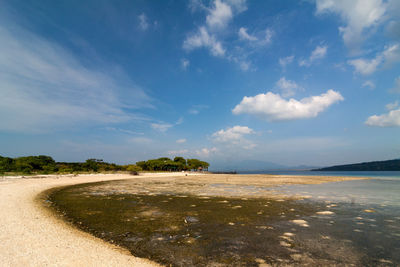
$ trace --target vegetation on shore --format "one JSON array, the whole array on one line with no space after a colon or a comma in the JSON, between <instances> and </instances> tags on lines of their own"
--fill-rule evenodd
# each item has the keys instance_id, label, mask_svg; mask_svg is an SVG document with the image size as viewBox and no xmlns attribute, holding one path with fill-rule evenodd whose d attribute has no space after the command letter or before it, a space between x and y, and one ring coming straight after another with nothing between
<instances>
[{"instance_id":1,"label":"vegetation on shore","mask_svg":"<svg viewBox=\"0 0 400 267\"><path fill-rule=\"evenodd\" d=\"M30 156L13 158L0 156L0 174L41 174L64 173L107 172L126 171L135 174L140 171L177 171L197 169L197 170L201 167L203 169L207 169L209 165L208 163L197 159L185 159L182 157L176 157L172 160L168 158L153 159L146 161L141 161L136 164L120 165L113 163L104 162L102 159L89 159L84 162L56 162L52 157L43 155L37 156Z\"/></svg>"},{"instance_id":2,"label":"vegetation on shore","mask_svg":"<svg viewBox=\"0 0 400 267\"><path fill-rule=\"evenodd\" d=\"M143 170L152 171L172 171L193 170L197 170L201 169L203 170L207 170L209 166L209 163L196 159L187 159L187 160L182 157L176 157L172 160L166 157L144 161L135 162L137 163L135 164Z\"/></svg>"},{"instance_id":3,"label":"vegetation on shore","mask_svg":"<svg viewBox=\"0 0 400 267\"><path fill-rule=\"evenodd\" d=\"M353 164L341 165L334 166L311 170L314 171L400 171L400 159L396 159L394 160L378 161Z\"/></svg>"}]
</instances>

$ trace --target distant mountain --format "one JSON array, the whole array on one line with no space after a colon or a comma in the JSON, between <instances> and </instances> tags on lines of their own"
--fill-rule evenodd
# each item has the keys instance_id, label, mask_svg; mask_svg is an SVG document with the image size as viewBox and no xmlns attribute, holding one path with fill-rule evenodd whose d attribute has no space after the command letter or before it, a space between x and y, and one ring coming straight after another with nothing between
<instances>
[{"instance_id":1,"label":"distant mountain","mask_svg":"<svg viewBox=\"0 0 400 267\"><path fill-rule=\"evenodd\" d=\"M392 160L380 161L368 162L360 163L344 165L340 165L322 168L316 169L311 170L314 171L400 171L400 159L396 159Z\"/></svg>"}]
</instances>

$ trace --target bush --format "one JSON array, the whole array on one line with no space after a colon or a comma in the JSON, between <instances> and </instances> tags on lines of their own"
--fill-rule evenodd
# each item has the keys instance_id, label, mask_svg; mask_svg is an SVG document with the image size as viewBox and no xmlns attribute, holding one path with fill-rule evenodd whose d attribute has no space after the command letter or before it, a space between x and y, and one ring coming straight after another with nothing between
<instances>
[{"instance_id":1,"label":"bush","mask_svg":"<svg viewBox=\"0 0 400 267\"><path fill-rule=\"evenodd\" d=\"M127 165L129 166L125 169L132 175L138 175L138 172L143 170L142 169L142 168L136 165Z\"/></svg>"}]
</instances>

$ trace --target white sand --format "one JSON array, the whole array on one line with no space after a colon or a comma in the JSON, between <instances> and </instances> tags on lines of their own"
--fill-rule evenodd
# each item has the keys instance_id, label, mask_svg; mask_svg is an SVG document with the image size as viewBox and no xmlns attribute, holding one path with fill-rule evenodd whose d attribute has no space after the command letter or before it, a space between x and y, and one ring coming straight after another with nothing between
<instances>
[{"instance_id":1,"label":"white sand","mask_svg":"<svg viewBox=\"0 0 400 267\"><path fill-rule=\"evenodd\" d=\"M160 266L146 259L134 257L126 250L110 244L72 227L55 217L35 200L38 194L49 188L80 183L121 179L136 179L132 175L89 175L73 177L58 177L54 176L45 178L17 179L0 179L0 266L7 266L125 266Z\"/></svg>"}]
</instances>

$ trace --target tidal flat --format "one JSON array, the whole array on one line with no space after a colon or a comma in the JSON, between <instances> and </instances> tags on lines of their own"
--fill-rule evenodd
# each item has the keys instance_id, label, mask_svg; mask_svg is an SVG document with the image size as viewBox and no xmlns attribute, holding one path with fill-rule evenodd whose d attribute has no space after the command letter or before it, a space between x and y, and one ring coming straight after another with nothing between
<instances>
[{"instance_id":1,"label":"tidal flat","mask_svg":"<svg viewBox=\"0 0 400 267\"><path fill-rule=\"evenodd\" d=\"M162 264L176 266L234 266L319 265L394 266L400 263L398 245L400 225L392 215L379 212L379 207L371 207L367 210L361 205L310 200L298 196L295 198L279 194L272 185L272 180L264 181L265 177L243 182L243 177L209 177L131 180L94 183L71 186L52 191L47 198L47 202L56 210L57 214L81 229L112 243L125 247L135 256L146 258Z\"/></svg>"}]
</instances>

